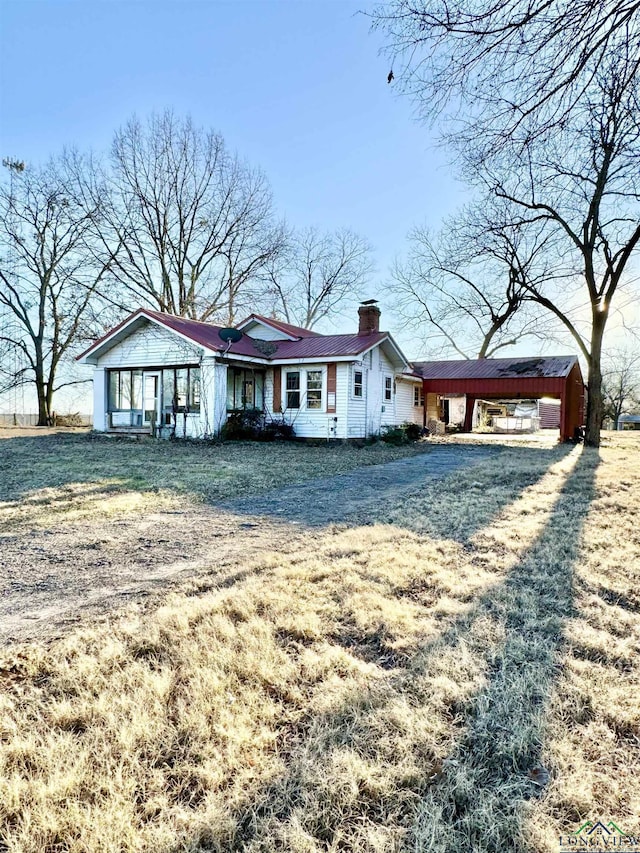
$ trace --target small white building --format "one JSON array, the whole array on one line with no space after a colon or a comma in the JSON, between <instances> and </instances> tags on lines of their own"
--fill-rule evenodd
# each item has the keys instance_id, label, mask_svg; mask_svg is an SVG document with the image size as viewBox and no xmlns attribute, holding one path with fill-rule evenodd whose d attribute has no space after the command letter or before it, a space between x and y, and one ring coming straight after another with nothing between
<instances>
[{"instance_id":1,"label":"small white building","mask_svg":"<svg viewBox=\"0 0 640 853\"><path fill-rule=\"evenodd\" d=\"M144 309L138 310L87 349L78 360L94 366L94 430L109 432L134 432L204 438L219 436L230 412L251 410L261 412L266 420L282 420L292 425L298 438L362 439L379 433L382 428L407 422L424 425L422 383L389 333L379 330L380 311L375 304L362 304L359 309L359 328L356 334L324 335L255 314L236 327L241 336L226 334L219 326Z\"/></svg>"}]
</instances>

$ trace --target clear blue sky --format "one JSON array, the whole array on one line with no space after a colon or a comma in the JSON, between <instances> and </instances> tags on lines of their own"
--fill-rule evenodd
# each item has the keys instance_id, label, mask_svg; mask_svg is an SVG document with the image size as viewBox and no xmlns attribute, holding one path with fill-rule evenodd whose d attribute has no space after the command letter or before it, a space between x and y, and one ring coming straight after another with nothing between
<instances>
[{"instance_id":1,"label":"clear blue sky","mask_svg":"<svg viewBox=\"0 0 640 853\"><path fill-rule=\"evenodd\" d=\"M378 271L369 293L386 303L383 287L392 258L403 250L406 233L413 224L426 222L435 226L462 201L462 188L453 181L443 153L436 150L429 130L413 121L411 105L386 84L389 62L380 55L381 36L370 31L368 18L358 12L372 5L344 0L159 0L3 0L0 10L1 35L0 50L1 96L0 154L38 163L67 145L104 152L115 130L134 113L141 117L168 107L222 133L230 147L267 173L279 212L294 226L316 225L325 230L345 226L365 236L373 244ZM384 325L399 333L388 314Z\"/></svg>"}]
</instances>

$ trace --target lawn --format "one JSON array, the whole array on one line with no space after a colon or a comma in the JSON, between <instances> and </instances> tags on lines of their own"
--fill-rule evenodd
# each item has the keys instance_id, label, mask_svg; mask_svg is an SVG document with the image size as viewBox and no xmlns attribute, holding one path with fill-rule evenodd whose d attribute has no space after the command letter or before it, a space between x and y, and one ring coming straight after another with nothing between
<instances>
[{"instance_id":1,"label":"lawn","mask_svg":"<svg viewBox=\"0 0 640 853\"><path fill-rule=\"evenodd\" d=\"M590 821L613 821L623 832L640 836L640 732L638 654L640 647L640 443L635 435L609 437L601 449L510 447L467 469L332 525L292 532L288 548L265 545L237 566L236 578L219 585L213 575L188 577L149 607L119 611L49 641L8 646L0 663L0 846L11 853L237 851L255 852L520 851L558 853L560 840ZM249 494L319 470L325 475L400 451L244 446L205 449L201 458L187 446L153 453L133 444L105 452L105 442L63 437L36 452L27 439L3 459L6 535L23 535L30 523L81 525L100 509L91 492L75 497L72 490L97 485L131 501L113 509L113 515L151 512L158 497L197 513L198 504L237 488ZM266 468L252 480L258 458Z\"/></svg>"},{"instance_id":2,"label":"lawn","mask_svg":"<svg viewBox=\"0 0 640 853\"><path fill-rule=\"evenodd\" d=\"M78 505L102 503L104 497L134 492L155 504L159 493L166 500L182 503L186 499L216 501L257 493L286 484L344 472L358 467L377 464L421 452L421 444L395 447L380 442L362 447L322 444L227 442L229 443L135 441L127 438L108 438L80 431L62 432L44 437L31 435L19 436L12 430L0 428L0 501L14 504L35 502L49 510L62 502L64 513ZM82 492L82 484L91 488L86 500L75 500L70 491Z\"/></svg>"}]
</instances>

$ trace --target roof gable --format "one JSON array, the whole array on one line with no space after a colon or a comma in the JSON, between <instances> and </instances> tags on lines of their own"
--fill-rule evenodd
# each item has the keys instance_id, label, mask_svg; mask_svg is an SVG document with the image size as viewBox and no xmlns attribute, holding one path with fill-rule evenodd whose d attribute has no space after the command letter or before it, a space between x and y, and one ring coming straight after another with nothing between
<instances>
[{"instance_id":1,"label":"roof gable","mask_svg":"<svg viewBox=\"0 0 640 853\"><path fill-rule=\"evenodd\" d=\"M220 337L221 326L142 308L135 312L84 351L77 359L89 363L94 363L110 349L123 341L144 323L150 322L169 330L185 341L198 345L212 355L229 355L263 364L297 361L325 360L330 361L357 359L370 350L380 345L393 363L403 368L409 364L397 345L387 332L375 332L364 335L359 334L323 335L306 330L306 336L267 340L244 334L240 340L229 344Z\"/></svg>"},{"instance_id":2,"label":"roof gable","mask_svg":"<svg viewBox=\"0 0 640 853\"><path fill-rule=\"evenodd\" d=\"M235 327L253 337L260 337L257 335L252 335L251 330L255 328L259 328L263 329L263 337L269 340L276 340L280 339L291 340L296 340L309 337L322 337L319 333L305 328L296 326L282 321L256 314L252 314Z\"/></svg>"}]
</instances>

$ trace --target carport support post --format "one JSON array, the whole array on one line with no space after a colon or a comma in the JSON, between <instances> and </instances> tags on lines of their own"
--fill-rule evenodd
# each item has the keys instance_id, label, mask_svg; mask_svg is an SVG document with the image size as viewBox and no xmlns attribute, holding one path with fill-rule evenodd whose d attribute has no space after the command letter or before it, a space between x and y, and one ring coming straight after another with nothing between
<instances>
[{"instance_id":1,"label":"carport support post","mask_svg":"<svg viewBox=\"0 0 640 853\"><path fill-rule=\"evenodd\" d=\"M464 427L463 432L468 433L472 431L472 427L473 413L476 400L476 396L466 395L465 412Z\"/></svg>"}]
</instances>

